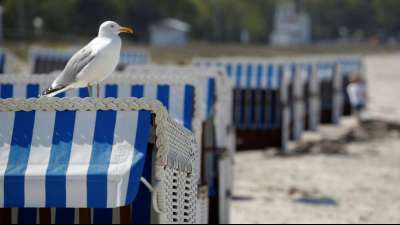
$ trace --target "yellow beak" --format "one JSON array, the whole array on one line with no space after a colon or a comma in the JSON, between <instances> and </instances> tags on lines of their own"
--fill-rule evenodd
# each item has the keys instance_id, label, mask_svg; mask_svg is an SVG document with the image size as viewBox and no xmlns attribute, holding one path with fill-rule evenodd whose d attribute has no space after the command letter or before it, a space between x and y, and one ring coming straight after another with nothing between
<instances>
[{"instance_id":1,"label":"yellow beak","mask_svg":"<svg viewBox=\"0 0 400 225\"><path fill-rule=\"evenodd\" d=\"M134 30L132 28L126 27L121 27L119 30L119 32L123 33L127 33L134 34Z\"/></svg>"}]
</instances>

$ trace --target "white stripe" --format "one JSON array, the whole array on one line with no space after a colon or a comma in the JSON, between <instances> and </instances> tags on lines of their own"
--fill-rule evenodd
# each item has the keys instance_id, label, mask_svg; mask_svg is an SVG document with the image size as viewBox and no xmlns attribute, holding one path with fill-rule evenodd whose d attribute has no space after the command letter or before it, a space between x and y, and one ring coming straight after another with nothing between
<instances>
[{"instance_id":1,"label":"white stripe","mask_svg":"<svg viewBox=\"0 0 400 225\"><path fill-rule=\"evenodd\" d=\"M14 84L13 87L13 98L18 98L23 99L27 98L27 85L23 84L22 85L20 84Z\"/></svg>"},{"instance_id":2,"label":"white stripe","mask_svg":"<svg viewBox=\"0 0 400 225\"><path fill-rule=\"evenodd\" d=\"M96 112L77 112L76 117L74 134L69 166L67 171L66 182L66 191L67 189L66 203L67 207L78 206L82 206L83 209L87 204L87 193L86 180L77 180L77 175L87 174L91 158L96 118Z\"/></svg>"},{"instance_id":3,"label":"white stripe","mask_svg":"<svg viewBox=\"0 0 400 225\"><path fill-rule=\"evenodd\" d=\"M130 85L119 85L118 88L118 97L120 98L124 98L131 97L132 94L131 91L132 86Z\"/></svg>"},{"instance_id":4,"label":"white stripe","mask_svg":"<svg viewBox=\"0 0 400 225\"><path fill-rule=\"evenodd\" d=\"M10 152L10 145L12 137L13 131L14 122L15 114L14 112L0 112L1 123L0 130L0 208L5 206L4 205L4 175L6 171Z\"/></svg>"},{"instance_id":5,"label":"white stripe","mask_svg":"<svg viewBox=\"0 0 400 225\"><path fill-rule=\"evenodd\" d=\"M69 98L74 97L78 97L79 95L79 89L72 89L68 91L65 93L66 98L67 97L71 97Z\"/></svg>"},{"instance_id":6,"label":"white stripe","mask_svg":"<svg viewBox=\"0 0 400 225\"><path fill-rule=\"evenodd\" d=\"M260 81L261 82L260 85L261 88L267 88L268 86L268 82L269 70L269 66L268 64L266 65L262 65L262 73Z\"/></svg>"},{"instance_id":7,"label":"white stripe","mask_svg":"<svg viewBox=\"0 0 400 225\"><path fill-rule=\"evenodd\" d=\"M117 206L124 206L125 204L126 197L130 172L132 166L134 154L134 150L138 120L138 111L121 111L117 113L117 116L114 137L114 139L108 172L108 185L107 190L109 194L107 196L107 204L109 208ZM121 177L121 172L124 172L123 177ZM118 196L115 195L119 192Z\"/></svg>"},{"instance_id":8,"label":"white stripe","mask_svg":"<svg viewBox=\"0 0 400 225\"><path fill-rule=\"evenodd\" d=\"M185 91L185 87L183 86L171 86L170 91L170 113L171 117L175 119L179 123L184 126L184 111L185 103L184 105Z\"/></svg>"},{"instance_id":9,"label":"white stripe","mask_svg":"<svg viewBox=\"0 0 400 225\"><path fill-rule=\"evenodd\" d=\"M252 70L251 83L251 87L253 88L257 88L258 72L258 68L259 64L252 64L251 67L252 65Z\"/></svg>"},{"instance_id":10,"label":"white stripe","mask_svg":"<svg viewBox=\"0 0 400 225\"><path fill-rule=\"evenodd\" d=\"M280 80L279 72L279 68L277 65L273 67L273 74L271 78L272 82L271 83L271 89L274 90L278 89L279 87L279 78Z\"/></svg>"},{"instance_id":11,"label":"white stripe","mask_svg":"<svg viewBox=\"0 0 400 225\"><path fill-rule=\"evenodd\" d=\"M150 99L155 100L153 99L157 99L157 85L145 85L144 88L144 97Z\"/></svg>"},{"instance_id":12,"label":"white stripe","mask_svg":"<svg viewBox=\"0 0 400 225\"><path fill-rule=\"evenodd\" d=\"M46 187L45 182L45 178L51 153L52 140L53 136L54 127L55 119L55 112L37 112L35 118L35 122L32 137L32 142L29 157L28 163L25 175L25 206L30 207L43 207L46 201L45 194Z\"/></svg>"}]
</instances>

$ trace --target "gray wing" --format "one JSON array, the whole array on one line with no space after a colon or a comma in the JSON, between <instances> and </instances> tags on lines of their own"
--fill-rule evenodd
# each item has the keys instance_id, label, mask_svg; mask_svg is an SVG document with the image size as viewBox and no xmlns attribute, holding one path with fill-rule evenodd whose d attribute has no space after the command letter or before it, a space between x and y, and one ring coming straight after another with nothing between
<instances>
[{"instance_id":1,"label":"gray wing","mask_svg":"<svg viewBox=\"0 0 400 225\"><path fill-rule=\"evenodd\" d=\"M68 62L62 73L56 80L53 86L66 86L76 81L76 79L79 73L91 62L92 62L96 55L94 53L90 45L85 47L73 55L69 61Z\"/></svg>"}]
</instances>

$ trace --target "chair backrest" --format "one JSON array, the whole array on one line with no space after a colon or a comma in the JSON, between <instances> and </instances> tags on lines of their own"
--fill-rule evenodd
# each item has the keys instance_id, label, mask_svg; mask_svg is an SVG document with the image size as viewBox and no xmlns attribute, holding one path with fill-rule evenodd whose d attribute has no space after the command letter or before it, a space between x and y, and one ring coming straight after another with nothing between
<instances>
[{"instance_id":1,"label":"chair backrest","mask_svg":"<svg viewBox=\"0 0 400 225\"><path fill-rule=\"evenodd\" d=\"M272 60L237 58L219 58L215 59L199 58L194 60L193 65L201 67L214 67L224 69L234 86L235 91L234 102L234 119L236 127L243 129L268 129L275 128L280 126L279 111L280 106L286 100L288 79L285 79L285 75L283 65Z\"/></svg>"},{"instance_id":2,"label":"chair backrest","mask_svg":"<svg viewBox=\"0 0 400 225\"><path fill-rule=\"evenodd\" d=\"M61 99L0 100L0 118L3 123L0 129L0 186L0 208L21 208L16 222L27 221L45 221L49 219L62 223L79 221L77 214L85 212L78 210L70 210L66 208L97 208L89 213L89 222L104 222L123 221L117 213L117 207L128 206L129 218L133 215L132 222L180 223L195 223L197 217L195 208L196 204L198 172L195 167L197 146L193 134L172 120L159 102L131 99ZM141 175L150 180L154 186L152 197L146 197L147 191L139 185ZM57 208L53 214L40 209L38 219L36 209L26 208ZM148 148L152 142L155 147L154 158ZM1 216L11 217L0 210Z\"/></svg>"}]
</instances>

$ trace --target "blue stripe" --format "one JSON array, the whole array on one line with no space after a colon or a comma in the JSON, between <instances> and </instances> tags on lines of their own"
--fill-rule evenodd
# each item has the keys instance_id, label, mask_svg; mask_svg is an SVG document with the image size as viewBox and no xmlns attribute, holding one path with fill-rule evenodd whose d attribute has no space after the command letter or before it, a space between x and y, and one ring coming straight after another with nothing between
<instances>
[{"instance_id":1,"label":"blue stripe","mask_svg":"<svg viewBox=\"0 0 400 225\"><path fill-rule=\"evenodd\" d=\"M20 207L24 207L25 201L25 192L24 177L28 163L33 133L35 117L35 112L16 112L10 150L10 153L4 179L4 204L5 208Z\"/></svg>"},{"instance_id":2,"label":"blue stripe","mask_svg":"<svg viewBox=\"0 0 400 225\"><path fill-rule=\"evenodd\" d=\"M131 92L131 96L134 97L139 98L143 98L144 96L144 86L142 85L136 85L132 86Z\"/></svg>"},{"instance_id":3,"label":"blue stripe","mask_svg":"<svg viewBox=\"0 0 400 225\"><path fill-rule=\"evenodd\" d=\"M263 65L258 65L257 68L257 88L261 88L262 87L262 83L260 82L262 82L263 72L264 68Z\"/></svg>"},{"instance_id":4,"label":"blue stripe","mask_svg":"<svg viewBox=\"0 0 400 225\"><path fill-rule=\"evenodd\" d=\"M87 200L89 208L107 208L107 174L109 166L113 143L115 126L116 122L116 117L117 113L114 111L98 111L97 113L93 145L92 154L90 164L88 171L88 181L87 186L88 194L88 198Z\"/></svg>"},{"instance_id":5,"label":"blue stripe","mask_svg":"<svg viewBox=\"0 0 400 225\"><path fill-rule=\"evenodd\" d=\"M241 87L241 83L242 69L242 65L240 64L239 63L236 67L237 71L236 72L236 87L240 87L239 88Z\"/></svg>"},{"instance_id":6,"label":"blue stripe","mask_svg":"<svg viewBox=\"0 0 400 225\"><path fill-rule=\"evenodd\" d=\"M31 208L20 208L22 209L18 209L18 223L16 224L36 224L37 222L37 209Z\"/></svg>"},{"instance_id":7,"label":"blue stripe","mask_svg":"<svg viewBox=\"0 0 400 225\"><path fill-rule=\"evenodd\" d=\"M111 224L112 222L112 209L94 209L93 212L93 220L95 224ZM118 86L116 85L106 85L105 90L105 97L108 98L112 97L113 98L117 98L118 96ZM107 176L105 176L105 181L107 184ZM105 171L104 169L104 173L107 173L106 169ZM111 157L111 149L110 152L110 156L108 157ZM111 145L113 144L112 142ZM107 190L106 188L105 191Z\"/></svg>"},{"instance_id":8,"label":"blue stripe","mask_svg":"<svg viewBox=\"0 0 400 225\"><path fill-rule=\"evenodd\" d=\"M250 88L251 87L253 72L253 68L251 64L249 64L248 66L247 64L246 75L246 79L247 79L246 83L246 87Z\"/></svg>"},{"instance_id":9,"label":"blue stripe","mask_svg":"<svg viewBox=\"0 0 400 225\"><path fill-rule=\"evenodd\" d=\"M66 94L65 93L64 91L63 93L59 93L59 94L54 97L63 98L64 98Z\"/></svg>"},{"instance_id":10,"label":"blue stripe","mask_svg":"<svg viewBox=\"0 0 400 225\"><path fill-rule=\"evenodd\" d=\"M273 80L274 76L274 69L273 65L269 65L268 68L268 74L267 85L268 89L272 89Z\"/></svg>"},{"instance_id":11,"label":"blue stripe","mask_svg":"<svg viewBox=\"0 0 400 225\"><path fill-rule=\"evenodd\" d=\"M79 97L82 98L88 98L90 96L89 92L89 88L80 88L79 91Z\"/></svg>"},{"instance_id":12,"label":"blue stripe","mask_svg":"<svg viewBox=\"0 0 400 225\"><path fill-rule=\"evenodd\" d=\"M105 97L108 98L117 98L118 96L118 86L116 85L106 85L105 90L106 88L105 93Z\"/></svg>"},{"instance_id":13,"label":"blue stripe","mask_svg":"<svg viewBox=\"0 0 400 225\"><path fill-rule=\"evenodd\" d=\"M135 224L150 224L151 220L151 194L147 188L141 183L140 182L139 192L140 194L138 195L133 203L132 210L132 223ZM152 166L153 158L151 153L145 155L144 169L142 175L147 181L151 182L152 174Z\"/></svg>"},{"instance_id":14,"label":"blue stripe","mask_svg":"<svg viewBox=\"0 0 400 225\"><path fill-rule=\"evenodd\" d=\"M60 111L56 113L51 152L46 175L46 208L53 208L57 207L62 208L66 207L66 175L69 163L74 132L76 112L74 111Z\"/></svg>"},{"instance_id":15,"label":"blue stripe","mask_svg":"<svg viewBox=\"0 0 400 225\"><path fill-rule=\"evenodd\" d=\"M193 111L194 109L194 87L189 85L186 85L185 87L184 100L184 127L190 130L192 130L193 129L192 125L194 113Z\"/></svg>"},{"instance_id":16,"label":"blue stripe","mask_svg":"<svg viewBox=\"0 0 400 225\"><path fill-rule=\"evenodd\" d=\"M1 84L0 95L1 98L3 99L12 98L13 96L13 85L9 84Z\"/></svg>"},{"instance_id":17,"label":"blue stripe","mask_svg":"<svg viewBox=\"0 0 400 225\"><path fill-rule=\"evenodd\" d=\"M75 220L75 209L65 208L60 208L56 210L56 218L55 220L56 224L74 224Z\"/></svg>"},{"instance_id":18,"label":"blue stripe","mask_svg":"<svg viewBox=\"0 0 400 225\"><path fill-rule=\"evenodd\" d=\"M159 85L157 88L157 99L165 106L168 111L170 107L169 106L170 88L168 85Z\"/></svg>"},{"instance_id":19,"label":"blue stripe","mask_svg":"<svg viewBox=\"0 0 400 225\"><path fill-rule=\"evenodd\" d=\"M208 91L207 108L207 117L209 117L212 112L214 104L216 93L216 84L215 79L209 79L208 82Z\"/></svg>"},{"instance_id":20,"label":"blue stripe","mask_svg":"<svg viewBox=\"0 0 400 225\"><path fill-rule=\"evenodd\" d=\"M291 76L293 78L291 78L293 82L296 78L296 72L297 70L296 65L291 65Z\"/></svg>"},{"instance_id":21,"label":"blue stripe","mask_svg":"<svg viewBox=\"0 0 400 225\"><path fill-rule=\"evenodd\" d=\"M148 154L148 144L150 139L151 119L151 113L147 111L139 111L138 121L137 126L137 131L135 139L134 154L135 156L133 162L133 167L131 171L129 179L128 190L126 200L126 205L130 205L135 199L138 193L139 189L139 180L143 172L146 156Z\"/></svg>"},{"instance_id":22,"label":"blue stripe","mask_svg":"<svg viewBox=\"0 0 400 225\"><path fill-rule=\"evenodd\" d=\"M38 98L39 94L39 85L30 84L27 86L26 97L27 98Z\"/></svg>"},{"instance_id":23,"label":"blue stripe","mask_svg":"<svg viewBox=\"0 0 400 225\"><path fill-rule=\"evenodd\" d=\"M233 69L231 64L227 64L226 67L226 71L228 76L231 77L232 77L232 69Z\"/></svg>"}]
</instances>

